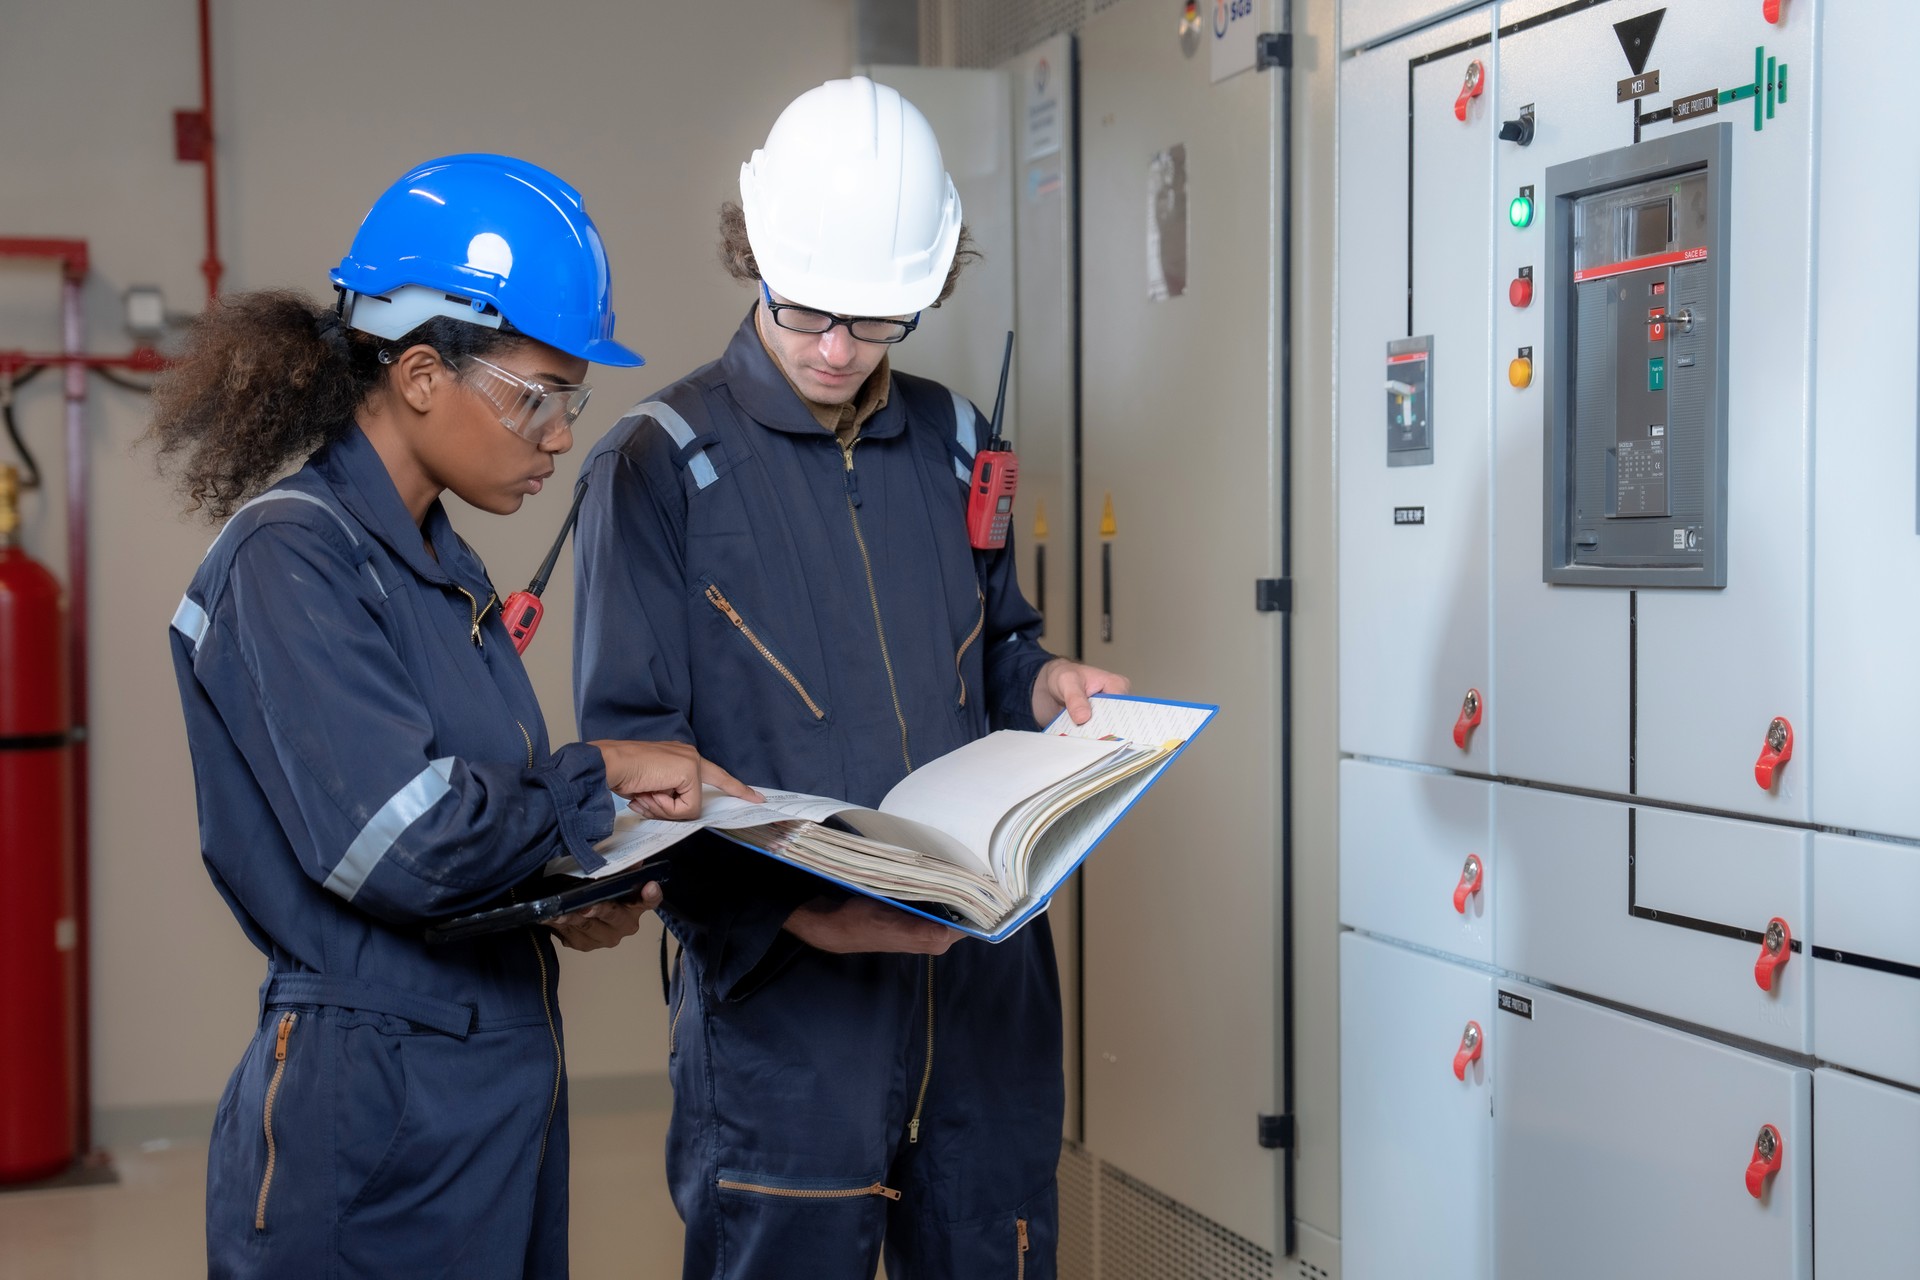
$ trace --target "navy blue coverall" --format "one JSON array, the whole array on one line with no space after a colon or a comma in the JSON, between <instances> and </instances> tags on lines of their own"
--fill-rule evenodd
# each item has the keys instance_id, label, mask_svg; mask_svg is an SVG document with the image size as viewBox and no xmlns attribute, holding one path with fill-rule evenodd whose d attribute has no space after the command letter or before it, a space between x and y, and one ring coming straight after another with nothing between
<instances>
[{"instance_id":1,"label":"navy blue coverall","mask_svg":"<svg viewBox=\"0 0 1920 1280\"><path fill-rule=\"evenodd\" d=\"M219 1104L208 1163L208 1271L214 1276L564 1277L567 1273L567 1115L555 954L542 930L435 948L422 941L422 922L488 903L563 851L595 866L592 843L611 832L613 808L599 751L578 743L551 752L534 690L504 630L485 569L434 503L424 524L434 559L373 447L356 426L291 477L235 514L204 559L174 619L171 638L195 771L203 858L219 891L268 963L257 1029Z\"/></svg>"},{"instance_id":2,"label":"navy blue coverall","mask_svg":"<svg viewBox=\"0 0 1920 1280\"><path fill-rule=\"evenodd\" d=\"M965 458L978 446L978 412L933 382L895 373L889 400L845 447L819 424L760 343L751 312L722 356L635 409L588 456L589 487L576 535L576 698L582 733L684 740L744 781L875 804L910 770L999 727L1034 728L1030 693L1047 655L1034 638L1040 619L1019 593L1011 551L975 554L965 533ZM828 885L716 839L688 845L675 862L661 914L684 950L669 996L675 1109L667 1154L673 1197L686 1226L685 1277L871 1280L885 1235L888 1274L898 1280L1054 1274L1055 1178L1063 1114L1060 995L1051 938L1044 916L999 946L963 939L942 957L819 953L781 931L788 914Z\"/></svg>"}]
</instances>

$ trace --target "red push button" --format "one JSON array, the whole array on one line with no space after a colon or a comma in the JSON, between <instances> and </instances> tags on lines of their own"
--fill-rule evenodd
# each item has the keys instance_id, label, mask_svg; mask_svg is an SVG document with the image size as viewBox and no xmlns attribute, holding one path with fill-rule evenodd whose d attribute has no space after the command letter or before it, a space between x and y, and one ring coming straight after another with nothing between
<instances>
[{"instance_id":1,"label":"red push button","mask_svg":"<svg viewBox=\"0 0 1920 1280\"><path fill-rule=\"evenodd\" d=\"M1458 121L1465 122L1467 118L1468 106L1471 99L1481 96L1484 90L1485 80L1485 69L1482 62L1475 60L1468 65L1462 87L1454 105L1454 113Z\"/></svg>"},{"instance_id":2,"label":"red push button","mask_svg":"<svg viewBox=\"0 0 1920 1280\"><path fill-rule=\"evenodd\" d=\"M1746 1170L1745 1180L1748 1193L1756 1199L1762 1198L1766 1179L1780 1171L1783 1159L1783 1140L1778 1129L1770 1124L1765 1124L1756 1139L1751 1158Z\"/></svg>"},{"instance_id":3,"label":"red push button","mask_svg":"<svg viewBox=\"0 0 1920 1280\"><path fill-rule=\"evenodd\" d=\"M1771 24L1779 24L1782 18L1783 0L1763 0L1762 10L1765 21Z\"/></svg>"},{"instance_id":4,"label":"red push button","mask_svg":"<svg viewBox=\"0 0 1920 1280\"><path fill-rule=\"evenodd\" d=\"M1794 743L1792 725L1783 717L1776 717L1771 722L1767 732L1762 752L1756 763L1754 772L1757 785L1764 790L1772 790L1778 770L1792 759Z\"/></svg>"},{"instance_id":5,"label":"red push button","mask_svg":"<svg viewBox=\"0 0 1920 1280\"><path fill-rule=\"evenodd\" d=\"M1462 873L1453 894L1453 905L1457 913L1466 914L1468 898L1479 893L1483 882L1483 865L1477 855L1470 854L1466 859Z\"/></svg>"},{"instance_id":6,"label":"red push button","mask_svg":"<svg viewBox=\"0 0 1920 1280\"><path fill-rule=\"evenodd\" d=\"M1769 922L1764 936L1761 953L1754 967L1754 975L1756 982L1763 991L1772 992L1776 972L1788 963L1792 950L1792 940L1789 926L1783 918L1775 917Z\"/></svg>"},{"instance_id":7,"label":"red push button","mask_svg":"<svg viewBox=\"0 0 1920 1280\"><path fill-rule=\"evenodd\" d=\"M1483 1034L1478 1022L1469 1021L1463 1033L1459 1047L1453 1059L1453 1073L1457 1080L1464 1081L1468 1064L1481 1057L1483 1042Z\"/></svg>"},{"instance_id":8,"label":"red push button","mask_svg":"<svg viewBox=\"0 0 1920 1280\"><path fill-rule=\"evenodd\" d=\"M1478 689L1470 689L1463 700L1460 712L1453 730L1453 740L1458 748L1466 751L1471 730L1480 725L1483 718L1483 700Z\"/></svg>"},{"instance_id":9,"label":"red push button","mask_svg":"<svg viewBox=\"0 0 1920 1280\"><path fill-rule=\"evenodd\" d=\"M1533 298L1533 283L1529 269L1523 269L1523 273L1510 282L1509 297L1510 303L1514 308L1523 309L1529 307Z\"/></svg>"}]
</instances>

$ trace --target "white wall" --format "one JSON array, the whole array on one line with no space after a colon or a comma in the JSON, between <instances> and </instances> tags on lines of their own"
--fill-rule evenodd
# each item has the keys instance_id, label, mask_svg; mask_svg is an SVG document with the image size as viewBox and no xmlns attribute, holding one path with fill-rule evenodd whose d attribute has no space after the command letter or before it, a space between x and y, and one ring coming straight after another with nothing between
<instances>
[{"instance_id":1,"label":"white wall","mask_svg":"<svg viewBox=\"0 0 1920 1280\"><path fill-rule=\"evenodd\" d=\"M509 523L460 509L454 518L506 591L523 584L562 519L578 460L624 405L718 354L751 297L727 279L715 256L717 204L735 194L737 169L790 97L852 64L852 0L773 0L723 4L554 0L550 4L215 0L213 33L223 256L228 290L297 284L319 293L372 198L413 161L470 149L514 152L551 167L582 190L610 249L621 337L649 359L642 371L596 370L598 391L562 476ZM89 411L92 465L94 1105L109 1112L198 1107L215 1099L250 1030L261 965L199 866L191 773L165 637L168 619L211 533L186 518L136 439L144 428L144 399L94 380ZM195 310L203 297L200 168L172 160L172 110L198 104L195 7L189 0L73 0L8 8L0 67L0 234L85 237L94 252L87 297L95 351L124 351L118 296L129 283L159 283L176 309ZM665 1043L652 925L616 952L568 957L563 994L574 1078L663 1070ZM0 348L57 346L59 285L52 269L0 264ZM529 664L556 742L570 737L570 571L563 560ZM57 490L62 484L58 380L46 375L21 393L21 423ZM32 553L64 574L63 504L45 494L28 500L26 543Z\"/></svg>"}]
</instances>

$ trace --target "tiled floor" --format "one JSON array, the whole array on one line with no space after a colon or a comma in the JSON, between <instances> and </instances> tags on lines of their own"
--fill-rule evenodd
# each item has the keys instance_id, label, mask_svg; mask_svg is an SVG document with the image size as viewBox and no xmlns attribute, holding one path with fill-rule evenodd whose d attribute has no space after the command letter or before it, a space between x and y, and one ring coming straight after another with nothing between
<instances>
[{"instance_id":1,"label":"tiled floor","mask_svg":"<svg viewBox=\"0 0 1920 1280\"><path fill-rule=\"evenodd\" d=\"M198 1280L206 1275L202 1225L206 1144L177 1143L113 1152L120 1179L117 1185L0 1193L0 1280ZM681 1227L667 1194L662 1160L668 1114L663 1110L576 1116L572 1133L571 1234L572 1274L580 1280L668 1280L678 1276Z\"/></svg>"}]
</instances>

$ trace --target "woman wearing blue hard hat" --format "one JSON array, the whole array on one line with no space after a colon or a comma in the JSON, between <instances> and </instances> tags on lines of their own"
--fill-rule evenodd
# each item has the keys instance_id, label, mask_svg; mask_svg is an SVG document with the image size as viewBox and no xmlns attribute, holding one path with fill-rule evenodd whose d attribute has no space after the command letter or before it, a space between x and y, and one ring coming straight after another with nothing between
<instances>
[{"instance_id":1,"label":"woman wearing blue hard hat","mask_svg":"<svg viewBox=\"0 0 1920 1280\"><path fill-rule=\"evenodd\" d=\"M243 930L268 959L256 1031L219 1104L208 1163L207 1229L210 1275L564 1276L567 1270L567 1142L564 1064L551 937L529 928L436 947L423 940L425 922L507 900L512 887L566 853L593 870L619 795L653 817L696 814L703 781L750 798L754 794L680 744L601 741L553 747L484 566L450 526L440 494L506 515L550 477L587 395L587 364L638 365L641 358L614 340L606 253L578 194L548 171L508 157L465 154L412 170L377 201L334 277L334 306L277 290L227 297L208 313L158 390L152 433L195 508L226 522L180 603L170 633L197 781L203 861ZM580 949L611 945L636 929L643 904L597 906L554 923L561 941Z\"/></svg>"}]
</instances>

